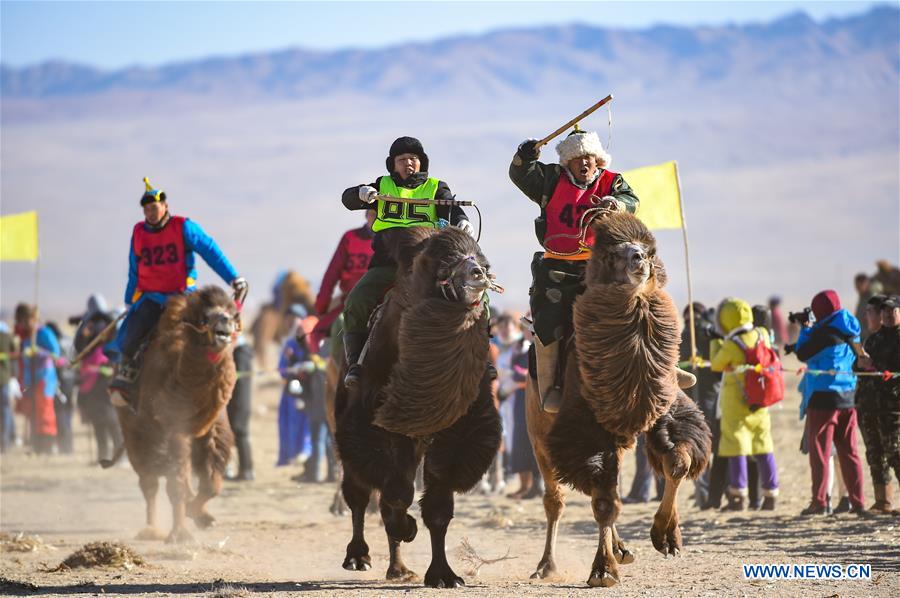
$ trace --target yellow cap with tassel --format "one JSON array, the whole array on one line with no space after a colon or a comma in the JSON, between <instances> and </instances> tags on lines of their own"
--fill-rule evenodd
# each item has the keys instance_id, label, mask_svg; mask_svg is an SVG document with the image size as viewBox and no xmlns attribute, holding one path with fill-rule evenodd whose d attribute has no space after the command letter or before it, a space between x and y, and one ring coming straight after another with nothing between
<instances>
[{"instance_id":1,"label":"yellow cap with tassel","mask_svg":"<svg viewBox=\"0 0 900 598\"><path fill-rule=\"evenodd\" d=\"M145 191L140 201L142 207L150 203L166 201L166 194L164 191L154 188L147 177L143 177L143 181L145 185Z\"/></svg>"}]
</instances>

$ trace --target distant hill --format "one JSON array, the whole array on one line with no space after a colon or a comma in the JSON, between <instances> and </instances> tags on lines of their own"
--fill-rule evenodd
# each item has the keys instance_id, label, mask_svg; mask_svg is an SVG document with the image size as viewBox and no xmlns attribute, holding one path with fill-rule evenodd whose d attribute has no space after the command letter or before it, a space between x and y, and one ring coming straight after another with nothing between
<instances>
[{"instance_id":1,"label":"distant hill","mask_svg":"<svg viewBox=\"0 0 900 598\"><path fill-rule=\"evenodd\" d=\"M2 91L4 98L66 98L114 93L169 93L208 96L223 94L242 97L305 98L362 93L388 99L417 97L425 93L450 93L482 98L547 92L549 87L632 86L650 93L661 87L671 91L707 88L741 94L751 89L775 89L790 93L789 86L811 87L824 94L837 85L863 93L881 88L896 79L898 64L898 34L900 11L896 6L882 6L858 16L817 23L803 13L792 14L768 24L696 28L660 26L636 31L577 25L499 31L484 35L456 37L373 50L346 50L323 52L295 49L234 57L219 57L155 67L138 67L109 71L59 61L18 69L2 66Z\"/></svg>"},{"instance_id":2,"label":"distant hill","mask_svg":"<svg viewBox=\"0 0 900 598\"><path fill-rule=\"evenodd\" d=\"M41 214L43 303L61 311L78 310L89 292L99 289L117 301L124 283L126 246L131 225L139 218L140 179L147 175L168 192L173 210L195 218L216 237L254 286L250 301L262 301L277 270L292 266L317 282L342 231L362 219L344 210L337 199L344 188L382 175L387 146L400 134L422 138L436 174L462 197L477 199L485 219L484 246L508 292L498 303L523 307L527 300L530 254L537 248L530 228L535 209L510 183L505 170L518 141L547 133L597 99L614 92L611 130L604 111L584 122L610 141L616 171L678 158L684 183L697 297L710 303L730 293L760 302L772 291L801 302L829 285L849 295L854 272L871 269L878 257L900 262L900 108L900 9L891 4L851 17L817 22L800 12L763 24L691 28L667 26L630 30L572 25L510 30L374 49L321 52L299 49L110 71L59 61L22 68L0 67L3 214L37 208ZM677 301L685 300L680 237L676 231L658 234ZM31 295L31 268L4 263L2 307ZM556 159L551 146L542 159Z\"/></svg>"}]
</instances>

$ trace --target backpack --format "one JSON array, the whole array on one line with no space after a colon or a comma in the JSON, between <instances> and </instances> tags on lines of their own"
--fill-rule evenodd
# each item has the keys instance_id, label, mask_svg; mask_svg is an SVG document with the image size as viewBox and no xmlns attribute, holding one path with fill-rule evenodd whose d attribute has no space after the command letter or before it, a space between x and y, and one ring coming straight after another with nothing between
<instances>
[{"instance_id":1,"label":"backpack","mask_svg":"<svg viewBox=\"0 0 900 598\"><path fill-rule=\"evenodd\" d=\"M780 359L778 355L773 348L766 345L763 335L757 330L759 336L756 344L752 347L746 346L737 334L732 339L744 352L746 365L753 366L760 365L762 371L758 372L752 369L744 371L744 397L751 410L771 406L781 401L784 397L784 382Z\"/></svg>"}]
</instances>

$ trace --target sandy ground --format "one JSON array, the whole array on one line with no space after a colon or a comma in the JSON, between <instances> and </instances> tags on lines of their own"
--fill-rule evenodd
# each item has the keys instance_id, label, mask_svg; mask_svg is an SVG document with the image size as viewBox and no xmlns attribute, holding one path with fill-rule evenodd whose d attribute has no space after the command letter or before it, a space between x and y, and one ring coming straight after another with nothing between
<instances>
[{"instance_id":1,"label":"sandy ground","mask_svg":"<svg viewBox=\"0 0 900 598\"><path fill-rule=\"evenodd\" d=\"M350 533L350 517L335 517L328 512L333 487L328 484L297 484L288 480L297 468L275 469L277 386L259 386L254 398L256 406L252 428L257 475L253 483L226 483L222 496L210 503L219 525L207 531L194 531L199 545L182 547L132 539L144 523L144 507L134 472L125 467L103 470L91 463L92 447L87 428L79 424L75 456L34 457L19 449L2 457L0 532L37 534L47 544L34 552L0 552L0 594L35 595L77 594L182 595L236 596L254 593L307 596L386 596L437 592L414 584L386 583L387 547L377 516L368 516L367 529L374 569L354 574L340 568ZM618 529L638 560L621 568L622 583L615 588L590 590L585 585L596 544L596 529L586 497L571 495L560 531L557 559L563 574L554 581L529 581L544 545L543 503L472 495L460 496L447 540L451 563L470 583L456 593L474 596L522 595L567 596L592 592L611 596L630 595L650 596L787 595L795 596L900 595L900 518L881 517L864 521L849 515L803 519L797 515L808 502L809 473L806 459L798 451L797 395L793 395L773 415L782 492L776 512L728 514L698 510L691 505L691 484L680 491L685 549L682 557L667 560L653 550L648 535L655 504L624 506ZM874 577L867 581L748 581L742 578L741 563L871 563ZM150 565L127 570L89 569L55 572L49 571L84 543L102 540L125 542L146 558ZM403 545L408 566L423 575L431 553L427 532L420 523L420 533L412 545ZM459 554L463 538L486 560L508 555L514 558L483 566L476 578ZM623 478L630 484L634 461L629 456ZM160 500L164 526L169 522L167 499ZM871 484L867 479L867 502L871 502Z\"/></svg>"}]
</instances>

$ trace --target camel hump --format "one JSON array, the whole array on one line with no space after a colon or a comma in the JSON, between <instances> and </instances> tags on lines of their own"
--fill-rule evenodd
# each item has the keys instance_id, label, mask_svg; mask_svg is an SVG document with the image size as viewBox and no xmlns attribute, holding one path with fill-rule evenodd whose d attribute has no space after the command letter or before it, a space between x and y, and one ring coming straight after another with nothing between
<instances>
[{"instance_id":1,"label":"camel hump","mask_svg":"<svg viewBox=\"0 0 900 598\"><path fill-rule=\"evenodd\" d=\"M406 271L410 269L415 258L420 252L425 242L437 231L429 227L416 226L403 228L399 227L387 229L381 232L383 242L388 254L393 258L400 267L400 271Z\"/></svg>"}]
</instances>

